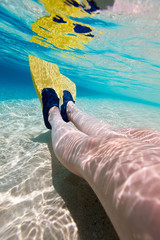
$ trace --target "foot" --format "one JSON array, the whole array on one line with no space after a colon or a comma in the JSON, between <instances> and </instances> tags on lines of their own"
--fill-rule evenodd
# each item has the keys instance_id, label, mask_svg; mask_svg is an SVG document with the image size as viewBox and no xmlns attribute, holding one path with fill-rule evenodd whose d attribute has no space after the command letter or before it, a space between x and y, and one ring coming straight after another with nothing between
<instances>
[{"instance_id":1,"label":"foot","mask_svg":"<svg viewBox=\"0 0 160 240\"><path fill-rule=\"evenodd\" d=\"M64 90L63 93L63 104L61 106L61 115L63 119L65 122L69 122L69 120L67 114L67 104L70 100L71 101L74 103L76 102L74 101L72 96L70 92L66 90Z\"/></svg>"},{"instance_id":2,"label":"foot","mask_svg":"<svg viewBox=\"0 0 160 240\"><path fill-rule=\"evenodd\" d=\"M42 95L43 111L43 115L45 126L49 129L51 129L51 126L48 120L49 110L53 107L55 106L59 108L59 99L54 89L50 88L44 88L42 91Z\"/></svg>"}]
</instances>

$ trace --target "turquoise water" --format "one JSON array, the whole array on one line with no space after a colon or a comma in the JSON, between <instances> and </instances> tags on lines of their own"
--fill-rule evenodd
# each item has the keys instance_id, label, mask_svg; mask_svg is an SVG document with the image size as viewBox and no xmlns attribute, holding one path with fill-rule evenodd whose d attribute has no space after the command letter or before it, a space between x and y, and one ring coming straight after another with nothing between
<instances>
[{"instance_id":1,"label":"turquoise water","mask_svg":"<svg viewBox=\"0 0 160 240\"><path fill-rule=\"evenodd\" d=\"M37 34L32 29L31 24L37 21L40 17L49 16L43 4L37 1L29 0L0 0L0 14L1 18L0 27L0 67L1 73L0 102L0 202L0 239L62 239L99 240L118 239L111 224L92 191L85 182L67 171L57 160L52 150L50 132L44 127L40 104L35 93L31 78L28 61L28 54L36 56L48 61L58 64L61 72L75 82L77 87L77 99L76 103L81 109L118 127L127 127L160 129L160 47L160 30L159 23L160 17L159 13L160 5L159 1L125 1L125 7L121 2L111 9L94 16L90 15L82 18L74 17L74 21L82 25L88 24L92 29L93 38L80 49L73 48L65 49L54 47L45 47L30 40ZM67 16L72 21L73 17Z\"/></svg>"},{"instance_id":2,"label":"turquoise water","mask_svg":"<svg viewBox=\"0 0 160 240\"><path fill-rule=\"evenodd\" d=\"M41 17L47 15L45 8L37 1L13 1L1 0L1 23L0 27L1 35L0 41L1 47L0 61L1 65L1 81L0 100L23 98L23 99L35 97L34 89L33 89L29 70L28 59L29 54L36 56L48 61L58 64L62 73L75 82L77 86L78 96L82 94L87 96L89 94L95 96L96 93L101 96L107 97L109 96L131 101L142 101L148 104L160 104L160 89L159 78L160 63L159 56L160 50L159 11L159 1L145 1L145 6L141 0L141 13L137 14L131 14L111 12L105 12L98 14L94 17L89 15L84 18L74 18L76 22L84 24L89 23L89 26L95 28L92 32L94 38L82 49L77 49L65 50L56 48L54 49L44 47L30 41L32 36L37 34L32 31L31 24ZM27 91L20 91L25 87ZM102 35L97 31L103 31Z\"/></svg>"}]
</instances>

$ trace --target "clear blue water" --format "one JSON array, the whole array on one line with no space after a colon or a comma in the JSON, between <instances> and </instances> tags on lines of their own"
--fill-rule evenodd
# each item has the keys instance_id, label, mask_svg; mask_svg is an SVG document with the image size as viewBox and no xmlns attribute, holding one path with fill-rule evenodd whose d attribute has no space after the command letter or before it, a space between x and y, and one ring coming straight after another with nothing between
<instances>
[{"instance_id":1,"label":"clear blue water","mask_svg":"<svg viewBox=\"0 0 160 240\"><path fill-rule=\"evenodd\" d=\"M117 0L114 8L94 16L88 15L82 18L67 15L67 19L74 20L77 24L86 25L93 28L92 33L94 37L80 49L75 48L63 49L56 46L46 47L31 41L33 36L37 36L30 25L42 17L49 16L43 4L35 0L0 0L0 76L1 80L0 95L0 214L0 239L6 240L11 239L47 239L99 240L118 239L106 215L91 190L85 182L68 172L57 160L52 150L50 132L44 128L40 105L33 86L28 61L28 55L30 54L51 62L58 64L61 72L75 82L77 87L77 99L76 104L83 110L110 123L119 127L144 127L156 129L160 129L160 28L159 24L160 16L159 12L160 4L159 0L135 1L123 1ZM77 39L78 34L74 33ZM47 43L47 39L42 39Z\"/></svg>"},{"instance_id":2,"label":"clear blue water","mask_svg":"<svg viewBox=\"0 0 160 240\"><path fill-rule=\"evenodd\" d=\"M86 24L94 28L93 32L94 38L82 49L63 50L58 48L54 49L44 47L38 44L31 42L31 37L37 34L32 31L31 24L41 17L47 15L45 8L37 1L12 1L2 0L0 9L1 19L0 29L1 33L0 44L1 44L0 55L1 79L0 100L20 98L23 99L36 97L32 84L28 62L28 54L37 56L45 60L58 64L62 73L66 75L77 84L78 95L94 95L96 94L107 97L108 95L129 101L143 102L147 104L160 105L160 79L159 75L160 65L159 55L160 51L160 45L159 16L156 9L159 7L158 1L152 2L148 2L145 6L141 0L142 8L141 13L137 14L121 14L110 12L104 12L93 17L88 14L88 17L74 19L77 23ZM102 35L97 31L103 31ZM24 86L27 91L23 91Z\"/></svg>"}]
</instances>

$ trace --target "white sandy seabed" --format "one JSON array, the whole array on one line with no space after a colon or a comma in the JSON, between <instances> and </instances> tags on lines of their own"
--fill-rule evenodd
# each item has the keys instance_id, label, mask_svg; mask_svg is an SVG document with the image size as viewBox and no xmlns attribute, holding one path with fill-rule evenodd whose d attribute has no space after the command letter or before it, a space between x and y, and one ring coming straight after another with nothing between
<instances>
[{"instance_id":1,"label":"white sandy seabed","mask_svg":"<svg viewBox=\"0 0 160 240\"><path fill-rule=\"evenodd\" d=\"M51 139L51 133L44 127L42 116L40 102L36 99L31 100L17 100L0 102L0 239L7 240L27 239L64 240L117 240L118 238L112 226L103 209L92 191L85 181L67 171L57 160L52 150ZM127 127L160 129L159 118L160 120L160 108L144 105L114 100L78 98L76 103L79 108L91 114L119 127Z\"/></svg>"}]
</instances>

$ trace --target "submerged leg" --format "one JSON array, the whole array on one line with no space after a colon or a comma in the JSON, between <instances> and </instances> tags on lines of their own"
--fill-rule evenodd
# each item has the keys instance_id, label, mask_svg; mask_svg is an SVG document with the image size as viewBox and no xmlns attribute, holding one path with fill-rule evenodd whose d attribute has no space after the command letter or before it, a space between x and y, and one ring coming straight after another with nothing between
<instances>
[{"instance_id":1,"label":"submerged leg","mask_svg":"<svg viewBox=\"0 0 160 240\"><path fill-rule=\"evenodd\" d=\"M134 138L145 143L156 144L154 145L160 146L160 132L155 130L145 129L138 129L128 128L124 129L116 128L110 125L102 120L95 118L85 113L78 109L78 108L74 103L70 101L67 105L67 113L69 120L73 122L76 127L81 131L90 136L101 136L116 135L121 137Z\"/></svg>"},{"instance_id":2,"label":"submerged leg","mask_svg":"<svg viewBox=\"0 0 160 240\"><path fill-rule=\"evenodd\" d=\"M158 147L133 140L124 138L103 138L94 156L92 155L91 159L85 161L83 165L84 173L83 171L84 177L93 189L98 197L111 220L120 238L124 240L131 240L150 239L148 240L160 239L160 230L159 226L160 222L160 191L159 187L160 183L160 147Z\"/></svg>"},{"instance_id":3,"label":"submerged leg","mask_svg":"<svg viewBox=\"0 0 160 240\"><path fill-rule=\"evenodd\" d=\"M136 139L140 140L140 141L145 143L152 144L159 146L160 146L160 131L148 129L139 129L127 128L125 129L120 129L120 131L121 133L126 135L128 137L132 139Z\"/></svg>"},{"instance_id":4,"label":"submerged leg","mask_svg":"<svg viewBox=\"0 0 160 240\"><path fill-rule=\"evenodd\" d=\"M94 146L95 142L94 138L90 137L76 129L68 123L64 122L57 107L54 107L50 109L49 114L49 122L52 128L52 143L55 154L59 160L64 166L77 175L83 177L82 170L81 165L82 167L82 162L86 159L91 155L92 155L92 147Z\"/></svg>"},{"instance_id":5,"label":"submerged leg","mask_svg":"<svg viewBox=\"0 0 160 240\"><path fill-rule=\"evenodd\" d=\"M59 110L59 99L54 89L48 88L46 88L42 90L43 113L43 116L45 124L47 128L52 129L52 139L53 149L57 157L64 166L74 173L81 176L80 172L79 171L79 165L81 161L82 157L86 157L86 145L88 141L89 137L83 133L79 131L70 125L63 121Z\"/></svg>"},{"instance_id":6,"label":"submerged leg","mask_svg":"<svg viewBox=\"0 0 160 240\"><path fill-rule=\"evenodd\" d=\"M96 118L91 116L84 112L79 109L78 108L73 102L69 101L67 105L67 114L69 119L76 127L78 129L86 134L90 136L106 136L108 133L109 131L111 134L112 130L115 134L116 133L115 128L102 120Z\"/></svg>"},{"instance_id":7,"label":"submerged leg","mask_svg":"<svg viewBox=\"0 0 160 240\"><path fill-rule=\"evenodd\" d=\"M101 202L106 212L110 218L120 238L124 240L134 240L147 239L149 240L160 239L160 192L159 188L160 182L160 147L143 143L137 140L119 136L113 133L112 135L102 136L89 136L75 129L71 126L63 121L58 108L55 106L49 110L49 120L52 130L52 136L53 148L56 155L63 165L76 174L84 178L90 185Z\"/></svg>"},{"instance_id":8,"label":"submerged leg","mask_svg":"<svg viewBox=\"0 0 160 240\"><path fill-rule=\"evenodd\" d=\"M160 231L159 227L160 221L160 194L159 190L160 178L160 148L129 139L112 135L112 137L91 137L75 129L67 123L62 120L58 107L53 107L49 113L49 119L52 129L52 140L54 152L62 164L74 173L82 177L87 181L94 191L99 199L112 222L120 238L124 240L153 239L159 239L160 235Z\"/></svg>"}]
</instances>

